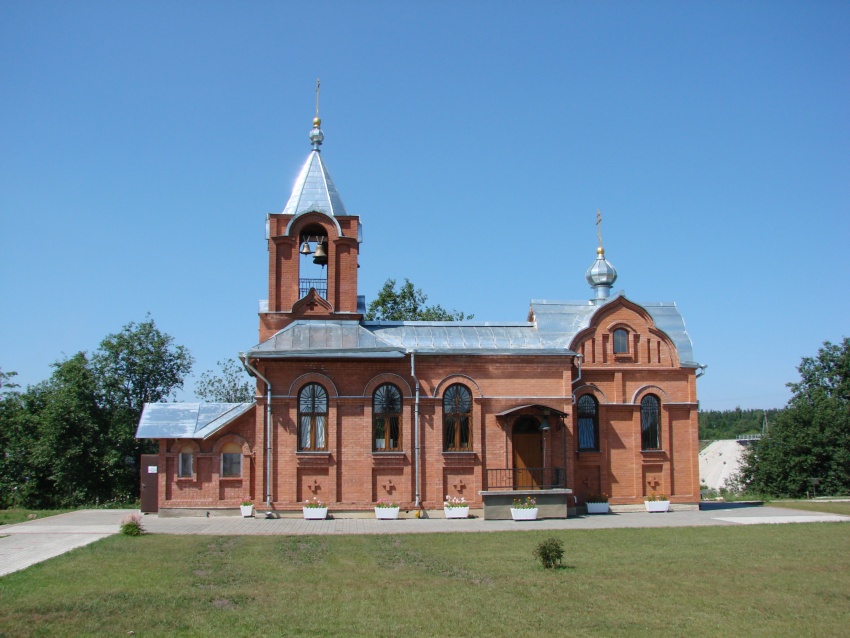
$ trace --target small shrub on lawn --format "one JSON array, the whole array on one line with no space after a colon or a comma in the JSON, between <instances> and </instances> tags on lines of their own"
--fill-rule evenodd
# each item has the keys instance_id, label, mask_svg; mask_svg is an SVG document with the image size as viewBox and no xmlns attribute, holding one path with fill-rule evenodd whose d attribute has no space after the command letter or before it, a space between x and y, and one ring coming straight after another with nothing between
<instances>
[{"instance_id":1,"label":"small shrub on lawn","mask_svg":"<svg viewBox=\"0 0 850 638\"><path fill-rule=\"evenodd\" d=\"M145 533L142 523L141 515L137 513L133 513L123 518L120 522L120 530L122 534L129 536L139 536Z\"/></svg>"},{"instance_id":2,"label":"small shrub on lawn","mask_svg":"<svg viewBox=\"0 0 850 638\"><path fill-rule=\"evenodd\" d=\"M559 538L552 537L539 543L534 551L534 555L539 559L544 568L551 569L560 566L564 551L563 543Z\"/></svg>"}]
</instances>

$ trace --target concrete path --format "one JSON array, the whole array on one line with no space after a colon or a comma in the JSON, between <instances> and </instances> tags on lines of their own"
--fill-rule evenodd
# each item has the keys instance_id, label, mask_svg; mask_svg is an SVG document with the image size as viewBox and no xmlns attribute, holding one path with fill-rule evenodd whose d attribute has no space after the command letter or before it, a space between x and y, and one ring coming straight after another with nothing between
<instances>
[{"instance_id":1,"label":"concrete path","mask_svg":"<svg viewBox=\"0 0 850 638\"><path fill-rule=\"evenodd\" d=\"M306 521L296 516L273 519L261 517L243 519L236 516L161 518L155 515L143 516L143 525L149 533L160 534L234 535L400 534L409 533L474 532L660 527L680 527L751 524L809 522L850 522L850 517L773 507L736 504L711 503L702 505L706 509L674 511L658 514L635 512L522 522L483 520L480 515L476 518L446 520L440 512L432 512L432 518L419 519L407 518L394 521L380 521L368 516L353 518L332 518L322 521ZM119 520L134 510L84 510L13 525L0 526L0 535L9 535L0 539L0 576L22 569L118 532Z\"/></svg>"},{"instance_id":2,"label":"concrete path","mask_svg":"<svg viewBox=\"0 0 850 638\"><path fill-rule=\"evenodd\" d=\"M119 523L122 517L136 510L82 510L12 525L0 525L0 556L0 576L14 572L106 537L119 531Z\"/></svg>"},{"instance_id":3,"label":"concrete path","mask_svg":"<svg viewBox=\"0 0 850 638\"><path fill-rule=\"evenodd\" d=\"M255 518L223 517L174 517L160 518L152 515L143 517L143 525L148 532L158 534L241 535L293 535L382 534L460 532L484 532L530 530L559 530L656 527L679 527L771 523L816 522L850 522L850 517L771 507L720 503L705 505L711 509L674 511L652 515L645 512L614 513L603 515L588 515L565 519L547 519L535 521L517 522L510 520L482 520L481 511L472 512L480 517L464 519L444 519L441 512L432 513L433 518L421 519L377 520L372 517L354 518L332 518L322 521L305 521L299 517L267 519L258 514Z\"/></svg>"}]
</instances>

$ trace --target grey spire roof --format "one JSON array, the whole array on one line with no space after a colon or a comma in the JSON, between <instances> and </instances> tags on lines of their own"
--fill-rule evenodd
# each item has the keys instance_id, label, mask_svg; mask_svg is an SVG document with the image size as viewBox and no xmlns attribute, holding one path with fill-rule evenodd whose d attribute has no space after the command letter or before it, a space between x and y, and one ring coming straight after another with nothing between
<instances>
[{"instance_id":1,"label":"grey spire roof","mask_svg":"<svg viewBox=\"0 0 850 638\"><path fill-rule=\"evenodd\" d=\"M283 214L299 215L308 212L315 211L334 216L343 216L348 215L338 192L322 159L319 147L322 143L324 136L320 128L320 121L317 117L309 137L314 148L310 153L297 178L290 197L284 209Z\"/></svg>"}]
</instances>

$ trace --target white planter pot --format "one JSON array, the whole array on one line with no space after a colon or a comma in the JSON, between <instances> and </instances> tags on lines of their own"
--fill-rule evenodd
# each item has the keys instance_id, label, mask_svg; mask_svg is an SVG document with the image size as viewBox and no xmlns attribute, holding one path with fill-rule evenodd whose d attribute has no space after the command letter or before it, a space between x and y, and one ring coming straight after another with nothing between
<instances>
[{"instance_id":1,"label":"white planter pot","mask_svg":"<svg viewBox=\"0 0 850 638\"><path fill-rule=\"evenodd\" d=\"M606 502L587 502L586 505L588 514L607 514L609 511L609 504Z\"/></svg>"},{"instance_id":2,"label":"white planter pot","mask_svg":"<svg viewBox=\"0 0 850 638\"><path fill-rule=\"evenodd\" d=\"M444 512L445 518L459 518L463 519L468 518L469 514L469 507L467 506L465 507L444 507Z\"/></svg>"},{"instance_id":3,"label":"white planter pot","mask_svg":"<svg viewBox=\"0 0 850 638\"><path fill-rule=\"evenodd\" d=\"M326 518L328 511L328 507L319 508L311 507L313 508L303 507L302 510L304 519L311 520L322 520Z\"/></svg>"},{"instance_id":4,"label":"white planter pot","mask_svg":"<svg viewBox=\"0 0 850 638\"><path fill-rule=\"evenodd\" d=\"M532 521L537 519L538 508L511 508L511 514L514 521Z\"/></svg>"},{"instance_id":5,"label":"white planter pot","mask_svg":"<svg viewBox=\"0 0 850 638\"><path fill-rule=\"evenodd\" d=\"M645 501L646 511L651 513L666 512L669 510L670 502L669 500L665 501Z\"/></svg>"},{"instance_id":6,"label":"white planter pot","mask_svg":"<svg viewBox=\"0 0 850 638\"><path fill-rule=\"evenodd\" d=\"M394 520L398 518L400 508L398 507L390 508L392 507L374 507L376 519L390 520Z\"/></svg>"},{"instance_id":7,"label":"white planter pot","mask_svg":"<svg viewBox=\"0 0 850 638\"><path fill-rule=\"evenodd\" d=\"M241 517L253 517L253 510L254 506L252 505L245 506L240 504Z\"/></svg>"}]
</instances>

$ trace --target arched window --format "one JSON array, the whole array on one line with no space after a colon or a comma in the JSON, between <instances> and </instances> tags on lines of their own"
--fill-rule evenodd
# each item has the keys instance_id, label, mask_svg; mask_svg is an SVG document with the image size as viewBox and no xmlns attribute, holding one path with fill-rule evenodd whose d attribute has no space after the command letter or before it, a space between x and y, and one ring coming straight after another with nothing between
<instances>
[{"instance_id":1,"label":"arched window","mask_svg":"<svg viewBox=\"0 0 850 638\"><path fill-rule=\"evenodd\" d=\"M377 388L373 395L373 451L401 451L402 394L397 386L390 384L383 384Z\"/></svg>"},{"instance_id":2,"label":"arched window","mask_svg":"<svg viewBox=\"0 0 850 638\"><path fill-rule=\"evenodd\" d=\"M178 477L183 478L189 478L193 477L193 455L194 451L192 445L184 445L180 450L178 457Z\"/></svg>"},{"instance_id":3,"label":"arched window","mask_svg":"<svg viewBox=\"0 0 850 638\"><path fill-rule=\"evenodd\" d=\"M328 399L326 390L320 385L315 383L310 383L300 390L298 405L299 451L323 451L327 449L326 434L326 426L328 411Z\"/></svg>"},{"instance_id":4,"label":"arched window","mask_svg":"<svg viewBox=\"0 0 850 638\"><path fill-rule=\"evenodd\" d=\"M448 387L444 393L443 410L444 438L444 451L467 451L472 449L471 441L472 423L472 399L470 391L464 385L455 384Z\"/></svg>"},{"instance_id":5,"label":"arched window","mask_svg":"<svg viewBox=\"0 0 850 638\"><path fill-rule=\"evenodd\" d=\"M242 448L238 443L232 442L228 442L221 448L221 477L242 477Z\"/></svg>"},{"instance_id":6,"label":"arched window","mask_svg":"<svg viewBox=\"0 0 850 638\"><path fill-rule=\"evenodd\" d=\"M613 334L614 340L613 350L614 354L625 354L629 352L628 333L625 329L616 329Z\"/></svg>"},{"instance_id":7,"label":"arched window","mask_svg":"<svg viewBox=\"0 0 850 638\"><path fill-rule=\"evenodd\" d=\"M641 441L643 450L652 450L661 448L660 441L660 401L655 395L647 395L641 401Z\"/></svg>"},{"instance_id":8,"label":"arched window","mask_svg":"<svg viewBox=\"0 0 850 638\"><path fill-rule=\"evenodd\" d=\"M599 451L599 437L598 404L595 398L589 394L585 394L579 398L577 406L578 422L578 450L583 451Z\"/></svg>"}]
</instances>

